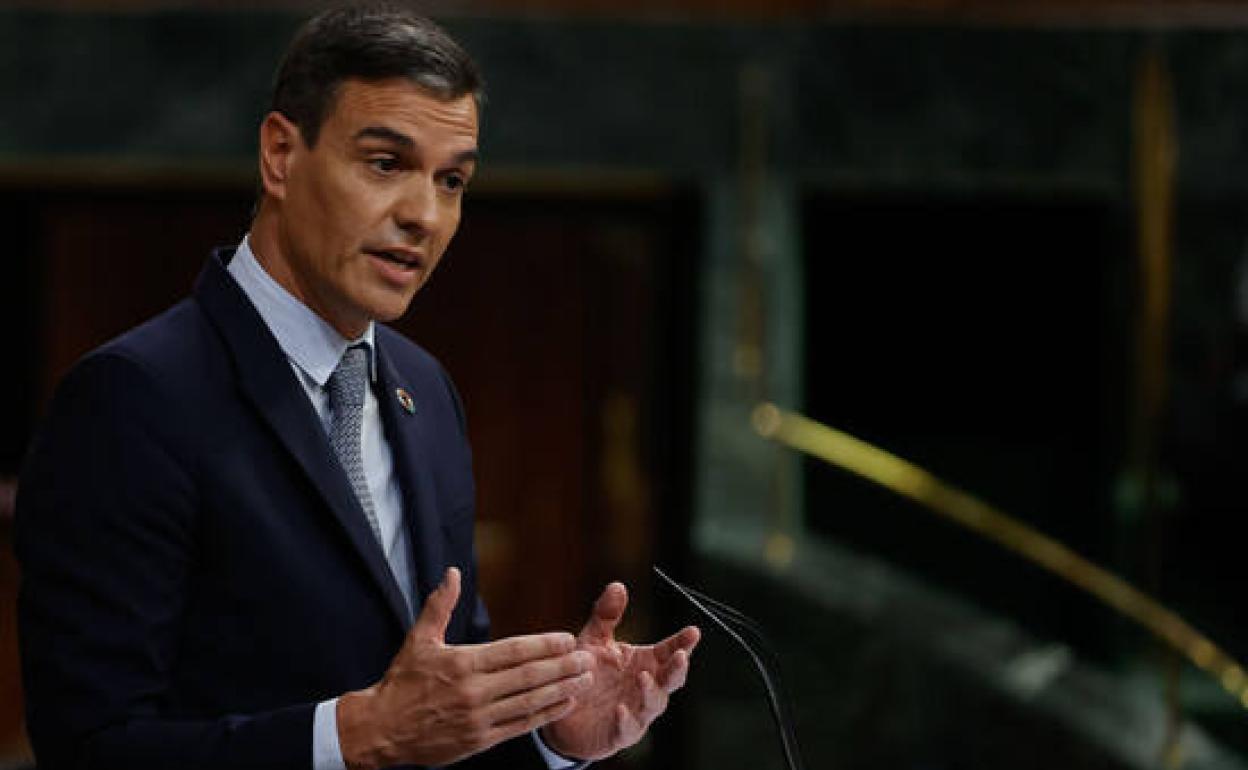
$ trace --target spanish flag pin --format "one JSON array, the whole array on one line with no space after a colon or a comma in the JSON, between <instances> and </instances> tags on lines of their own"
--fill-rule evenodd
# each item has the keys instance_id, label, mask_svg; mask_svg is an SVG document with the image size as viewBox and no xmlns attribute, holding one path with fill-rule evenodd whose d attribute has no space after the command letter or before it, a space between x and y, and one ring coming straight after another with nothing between
<instances>
[{"instance_id":1,"label":"spanish flag pin","mask_svg":"<svg viewBox=\"0 0 1248 770\"><path fill-rule=\"evenodd\" d=\"M415 404L410 394L404 388L398 388L395 392L398 400L405 411L410 414L415 414Z\"/></svg>"}]
</instances>

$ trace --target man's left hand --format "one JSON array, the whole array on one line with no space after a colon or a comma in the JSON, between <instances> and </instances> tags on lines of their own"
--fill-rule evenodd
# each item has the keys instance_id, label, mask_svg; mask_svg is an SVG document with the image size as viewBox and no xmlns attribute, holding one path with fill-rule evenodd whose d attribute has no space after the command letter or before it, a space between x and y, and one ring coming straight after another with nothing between
<instances>
[{"instance_id":1,"label":"man's left hand","mask_svg":"<svg viewBox=\"0 0 1248 770\"><path fill-rule=\"evenodd\" d=\"M588 690L577 694L575 710L563 718L542 728L542 737L548 746L564 756L581 760L602 759L638 742L651 724L666 708L669 696L685 683L691 654L700 639L700 630L692 625L653 645L639 646L616 641L614 634L628 603L627 590L619 582L608 585L595 603L592 615L577 637L577 647L594 655L593 683Z\"/></svg>"}]
</instances>

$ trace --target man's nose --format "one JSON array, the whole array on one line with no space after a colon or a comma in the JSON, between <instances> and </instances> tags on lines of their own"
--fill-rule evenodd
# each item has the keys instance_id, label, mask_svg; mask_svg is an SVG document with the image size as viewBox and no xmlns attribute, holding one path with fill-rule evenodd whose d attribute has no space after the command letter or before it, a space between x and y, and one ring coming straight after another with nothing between
<instances>
[{"instance_id":1,"label":"man's nose","mask_svg":"<svg viewBox=\"0 0 1248 770\"><path fill-rule=\"evenodd\" d=\"M398 226L411 235L419 236L431 231L436 221L438 208L436 180L422 175L414 178L404 186L401 196L395 205L395 218Z\"/></svg>"}]
</instances>

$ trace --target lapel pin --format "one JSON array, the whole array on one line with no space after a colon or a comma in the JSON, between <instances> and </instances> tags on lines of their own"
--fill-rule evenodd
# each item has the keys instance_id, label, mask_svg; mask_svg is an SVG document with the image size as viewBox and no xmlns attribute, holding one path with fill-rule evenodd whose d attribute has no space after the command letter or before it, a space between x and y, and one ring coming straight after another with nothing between
<instances>
[{"instance_id":1,"label":"lapel pin","mask_svg":"<svg viewBox=\"0 0 1248 770\"><path fill-rule=\"evenodd\" d=\"M415 414L415 404L410 394L404 388L398 388L395 392L399 402L405 411L409 414Z\"/></svg>"}]
</instances>

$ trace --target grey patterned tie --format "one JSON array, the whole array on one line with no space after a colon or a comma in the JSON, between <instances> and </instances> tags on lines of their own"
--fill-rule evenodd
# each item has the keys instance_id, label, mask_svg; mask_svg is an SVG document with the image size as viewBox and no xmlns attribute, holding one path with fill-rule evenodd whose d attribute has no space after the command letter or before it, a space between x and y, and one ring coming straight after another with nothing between
<instances>
[{"instance_id":1,"label":"grey patterned tie","mask_svg":"<svg viewBox=\"0 0 1248 770\"><path fill-rule=\"evenodd\" d=\"M326 384L331 414L330 440L377 540L385 546L364 471L361 449L361 429L368 374L368 354L365 343L347 349Z\"/></svg>"}]
</instances>

